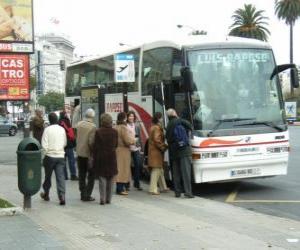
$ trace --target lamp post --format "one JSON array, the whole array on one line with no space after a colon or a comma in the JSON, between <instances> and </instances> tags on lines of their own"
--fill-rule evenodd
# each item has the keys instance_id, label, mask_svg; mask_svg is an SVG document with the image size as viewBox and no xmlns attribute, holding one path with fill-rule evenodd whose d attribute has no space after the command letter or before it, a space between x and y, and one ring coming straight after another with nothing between
<instances>
[{"instance_id":1,"label":"lamp post","mask_svg":"<svg viewBox=\"0 0 300 250\"><path fill-rule=\"evenodd\" d=\"M178 24L177 27L177 28L181 29L182 28L188 28L192 30L188 35L207 35L207 31L201 30L197 30L192 27L191 26Z\"/></svg>"},{"instance_id":2,"label":"lamp post","mask_svg":"<svg viewBox=\"0 0 300 250\"><path fill-rule=\"evenodd\" d=\"M120 46L125 46L132 47L132 45L120 42L119 45Z\"/></svg>"}]
</instances>

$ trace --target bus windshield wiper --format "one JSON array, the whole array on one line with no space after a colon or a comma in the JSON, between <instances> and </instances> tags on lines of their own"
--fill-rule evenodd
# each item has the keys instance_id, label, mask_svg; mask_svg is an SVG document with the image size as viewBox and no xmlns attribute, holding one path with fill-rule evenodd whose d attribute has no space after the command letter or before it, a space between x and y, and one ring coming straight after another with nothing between
<instances>
[{"instance_id":1,"label":"bus windshield wiper","mask_svg":"<svg viewBox=\"0 0 300 250\"><path fill-rule=\"evenodd\" d=\"M218 122L212 130L208 132L207 136L209 137L213 135L215 131L219 128L221 124L228 122L235 122L247 120L255 120L255 118L229 118L225 119L215 120Z\"/></svg>"},{"instance_id":2,"label":"bus windshield wiper","mask_svg":"<svg viewBox=\"0 0 300 250\"><path fill-rule=\"evenodd\" d=\"M255 125L264 125L275 129L279 131L285 131L285 129L277 125L272 122L266 121L254 121L249 123L237 124L233 126L240 126Z\"/></svg>"}]
</instances>

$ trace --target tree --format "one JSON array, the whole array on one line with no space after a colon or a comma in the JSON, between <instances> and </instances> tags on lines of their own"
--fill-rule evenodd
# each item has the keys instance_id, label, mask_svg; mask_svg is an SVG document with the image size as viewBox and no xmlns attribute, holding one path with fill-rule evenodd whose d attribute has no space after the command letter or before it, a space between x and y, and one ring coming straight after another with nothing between
<instances>
[{"instance_id":1,"label":"tree","mask_svg":"<svg viewBox=\"0 0 300 250\"><path fill-rule=\"evenodd\" d=\"M30 75L29 79L30 91L34 90L36 86L36 77L34 75Z\"/></svg>"},{"instance_id":2,"label":"tree","mask_svg":"<svg viewBox=\"0 0 300 250\"><path fill-rule=\"evenodd\" d=\"M38 98L38 104L45 107L47 113L48 112L49 112L57 110L62 110L64 106L64 94L62 93L51 91L50 91L43 95Z\"/></svg>"},{"instance_id":3,"label":"tree","mask_svg":"<svg viewBox=\"0 0 300 250\"><path fill-rule=\"evenodd\" d=\"M269 24L265 21L269 19L269 18L262 15L266 11L260 10L256 10L255 6L249 4L245 4L243 9L240 8L236 10L232 16L234 23L230 27L230 31L228 35L248 38L252 38L264 41L267 41L268 35L270 35L270 32L265 26Z\"/></svg>"},{"instance_id":4,"label":"tree","mask_svg":"<svg viewBox=\"0 0 300 250\"><path fill-rule=\"evenodd\" d=\"M284 20L286 24L290 26L290 63L293 63L293 27L296 21L300 16L300 0L279 0L281 1L276 0L275 5L275 13L279 19L280 19ZM291 93L293 93L293 88L291 84Z\"/></svg>"}]
</instances>

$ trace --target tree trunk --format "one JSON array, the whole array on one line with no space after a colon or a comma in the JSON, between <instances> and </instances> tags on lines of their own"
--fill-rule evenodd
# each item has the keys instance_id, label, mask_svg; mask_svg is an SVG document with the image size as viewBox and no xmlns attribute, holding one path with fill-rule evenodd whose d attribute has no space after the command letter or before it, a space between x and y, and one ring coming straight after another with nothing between
<instances>
[{"instance_id":1,"label":"tree trunk","mask_svg":"<svg viewBox=\"0 0 300 250\"><path fill-rule=\"evenodd\" d=\"M290 63L293 63L293 24L290 24ZM290 81L291 95L292 96L294 96L294 90L292 85ZM290 74L290 78L291 80L291 76Z\"/></svg>"}]
</instances>

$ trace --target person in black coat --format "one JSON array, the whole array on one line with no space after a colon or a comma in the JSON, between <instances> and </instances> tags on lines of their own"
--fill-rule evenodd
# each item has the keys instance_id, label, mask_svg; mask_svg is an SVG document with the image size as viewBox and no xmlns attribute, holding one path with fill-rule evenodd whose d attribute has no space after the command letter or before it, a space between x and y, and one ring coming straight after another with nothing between
<instances>
[{"instance_id":1,"label":"person in black coat","mask_svg":"<svg viewBox=\"0 0 300 250\"><path fill-rule=\"evenodd\" d=\"M93 166L96 178L99 178L100 200L100 204L102 205L111 203L112 193L113 177L118 174L117 165L116 149L118 145L118 134L116 130L112 126L112 118L109 114L105 113L100 116L100 128L96 130L93 146Z\"/></svg>"}]
</instances>

